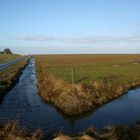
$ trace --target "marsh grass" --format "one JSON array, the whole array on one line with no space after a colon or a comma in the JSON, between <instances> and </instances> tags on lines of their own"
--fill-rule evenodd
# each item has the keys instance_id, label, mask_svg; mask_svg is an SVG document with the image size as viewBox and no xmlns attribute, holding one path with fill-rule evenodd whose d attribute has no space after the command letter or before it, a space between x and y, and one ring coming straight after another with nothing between
<instances>
[{"instance_id":1,"label":"marsh grass","mask_svg":"<svg viewBox=\"0 0 140 140\"><path fill-rule=\"evenodd\" d=\"M26 129L22 127L21 128L18 122L10 122L12 123L0 124L0 140L40 140L42 136L42 131L40 130L35 131L37 132L31 132L33 133L30 132Z\"/></svg>"},{"instance_id":2,"label":"marsh grass","mask_svg":"<svg viewBox=\"0 0 140 140\"><path fill-rule=\"evenodd\" d=\"M1 72L0 73L0 99L2 99L2 98L8 90L10 90L12 86L14 86L18 80L19 77L22 71L28 63L28 59L24 59L23 61L19 62L18 63L11 66L5 70Z\"/></svg>"},{"instance_id":3,"label":"marsh grass","mask_svg":"<svg viewBox=\"0 0 140 140\"><path fill-rule=\"evenodd\" d=\"M107 127L109 128L103 129L105 130L101 132L97 132L96 129L91 127L84 131L85 132L81 135L76 137L72 137L65 135L62 133L57 136L54 140L139 140L140 138L140 124L138 123L130 125L109 126Z\"/></svg>"},{"instance_id":4,"label":"marsh grass","mask_svg":"<svg viewBox=\"0 0 140 140\"><path fill-rule=\"evenodd\" d=\"M10 122L12 123L0 124L0 140L41 140L42 138L45 140L83 140L139 140L140 136L140 124L138 123L133 124L129 125L110 126L107 126L102 132L98 132L95 128L91 127L87 129L82 133L81 134L77 134L77 136L73 137L63 134L65 133L60 132L55 135L54 136L54 137L49 139L47 138L43 138L42 132L41 129L39 129L34 132L29 132L27 129L20 126L19 123L15 122Z\"/></svg>"}]
</instances>

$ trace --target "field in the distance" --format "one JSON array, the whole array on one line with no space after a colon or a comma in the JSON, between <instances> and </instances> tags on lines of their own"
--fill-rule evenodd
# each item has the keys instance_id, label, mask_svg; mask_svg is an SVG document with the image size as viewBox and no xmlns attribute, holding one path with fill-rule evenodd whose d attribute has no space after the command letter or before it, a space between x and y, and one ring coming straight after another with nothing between
<instances>
[{"instance_id":1,"label":"field in the distance","mask_svg":"<svg viewBox=\"0 0 140 140\"><path fill-rule=\"evenodd\" d=\"M114 78L119 82L124 80L132 82L131 81L132 78L134 80L135 77L140 77L140 55L136 54L138 55L36 55L35 57L36 59L39 63L42 70L47 72L55 76L55 77L63 79L69 82L73 81L72 80L72 67L74 70L74 74L75 82L78 83L88 82L96 80L102 80L108 78Z\"/></svg>"},{"instance_id":2,"label":"field in the distance","mask_svg":"<svg viewBox=\"0 0 140 140\"><path fill-rule=\"evenodd\" d=\"M0 64L8 62L17 58L22 57L20 55L14 54L0 54Z\"/></svg>"}]
</instances>

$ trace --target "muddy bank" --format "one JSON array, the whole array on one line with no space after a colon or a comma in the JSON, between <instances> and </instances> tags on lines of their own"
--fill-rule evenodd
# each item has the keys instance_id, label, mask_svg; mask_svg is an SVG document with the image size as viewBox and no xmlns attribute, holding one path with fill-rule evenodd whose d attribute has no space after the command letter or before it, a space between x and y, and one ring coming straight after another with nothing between
<instances>
[{"instance_id":1,"label":"muddy bank","mask_svg":"<svg viewBox=\"0 0 140 140\"><path fill-rule=\"evenodd\" d=\"M22 71L28 64L29 59L30 58L26 59L18 63L13 66L12 66L1 72L0 73L0 100L2 100L3 96L18 82L19 78L22 73Z\"/></svg>"},{"instance_id":2,"label":"muddy bank","mask_svg":"<svg viewBox=\"0 0 140 140\"><path fill-rule=\"evenodd\" d=\"M111 101L127 93L129 89L131 89L140 85L140 79L134 79L134 81L129 82L124 80L123 82L117 83L114 84L115 78L107 78L101 81L96 81L85 84L77 84L73 85L66 82L64 80L58 79L51 75L46 72L43 72L40 67L38 63L37 64L37 68L38 86L40 93L41 97L46 101L51 103L56 106L59 110L65 114L65 115L72 116L78 115L91 110L94 110L99 107L105 104L106 103Z\"/></svg>"}]
</instances>

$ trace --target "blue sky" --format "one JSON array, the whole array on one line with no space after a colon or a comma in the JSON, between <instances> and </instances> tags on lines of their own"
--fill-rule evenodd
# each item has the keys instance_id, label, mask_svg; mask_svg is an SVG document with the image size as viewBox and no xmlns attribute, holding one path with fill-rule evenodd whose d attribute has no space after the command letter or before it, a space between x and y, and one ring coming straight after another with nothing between
<instances>
[{"instance_id":1,"label":"blue sky","mask_svg":"<svg viewBox=\"0 0 140 140\"><path fill-rule=\"evenodd\" d=\"M74 53L140 53L140 0L0 0L0 50L6 47L8 47L16 53L28 54L41 53L57 54Z\"/></svg>"}]
</instances>

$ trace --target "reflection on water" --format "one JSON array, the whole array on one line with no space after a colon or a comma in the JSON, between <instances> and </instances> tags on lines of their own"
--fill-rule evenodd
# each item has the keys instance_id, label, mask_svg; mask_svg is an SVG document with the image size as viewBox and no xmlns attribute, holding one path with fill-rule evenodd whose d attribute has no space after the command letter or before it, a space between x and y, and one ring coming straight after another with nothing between
<instances>
[{"instance_id":1,"label":"reflection on water","mask_svg":"<svg viewBox=\"0 0 140 140\"><path fill-rule=\"evenodd\" d=\"M99 129L103 128L105 125L112 124L127 124L132 123L138 120L140 120L140 107L139 109L140 101L140 89L137 89L129 91L129 93L123 96L118 99L111 102L105 105L93 112L89 112L79 117L68 118L60 113L52 106L43 102L38 94L38 91L36 85L36 78L35 71L36 73L35 64L35 60L31 58L29 65L23 70L23 74L21 76L18 83L4 98L1 104L0 105L0 122L5 122L8 120L17 120L21 123L20 124L30 129L31 131L41 127L42 131L43 129L44 135L51 135L55 133L60 130L65 132L65 133L73 135L79 133L85 129L91 126L93 126Z\"/></svg>"}]
</instances>

